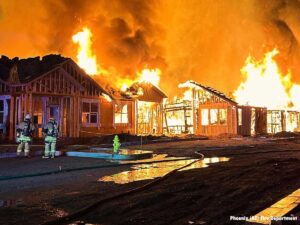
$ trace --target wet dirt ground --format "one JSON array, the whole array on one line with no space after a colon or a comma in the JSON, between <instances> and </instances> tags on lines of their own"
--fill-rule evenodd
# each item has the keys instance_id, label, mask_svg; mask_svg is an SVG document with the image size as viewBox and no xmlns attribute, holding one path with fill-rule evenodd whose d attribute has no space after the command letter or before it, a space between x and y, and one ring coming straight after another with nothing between
<instances>
[{"instance_id":1,"label":"wet dirt ground","mask_svg":"<svg viewBox=\"0 0 300 225\"><path fill-rule=\"evenodd\" d=\"M75 220L93 224L204 224L243 224L243 222L234 222L229 220L230 216L247 216L254 215L288 195L300 187L300 140L296 138L287 140L266 138L239 138L237 139L219 139L146 145L139 147L135 146L131 149L138 149L150 150L157 154L167 154L173 157L196 157L194 153L197 150L204 154L206 158L226 157L230 159L223 162L208 164L208 167L191 169L178 172L147 190L106 203ZM69 214L99 200L131 189L145 184L153 180L142 180L134 182L102 182L101 178L114 176L123 172L149 168L124 165L120 167L110 167L86 170L81 170L41 176L0 181L0 224L40 224ZM0 177L39 171L50 171L59 167L66 168L84 167L88 165L108 165L112 163L99 159L62 157L52 160L43 160L39 158L27 159L0 159ZM156 170L160 171L160 165L155 165Z\"/></svg>"}]
</instances>

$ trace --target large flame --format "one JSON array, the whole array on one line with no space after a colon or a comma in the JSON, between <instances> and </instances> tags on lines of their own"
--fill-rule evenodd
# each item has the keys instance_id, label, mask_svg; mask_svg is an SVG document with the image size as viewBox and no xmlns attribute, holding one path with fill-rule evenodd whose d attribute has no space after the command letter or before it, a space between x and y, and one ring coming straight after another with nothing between
<instances>
[{"instance_id":1,"label":"large flame","mask_svg":"<svg viewBox=\"0 0 300 225\"><path fill-rule=\"evenodd\" d=\"M72 38L73 42L78 44L79 46L77 57L77 62L82 69L84 69L87 74L91 75L95 75L99 74L99 69L97 65L96 58L96 57L92 52L91 46L92 44L91 40L92 36L91 30L86 27L84 27L81 31L75 34Z\"/></svg>"},{"instance_id":2,"label":"large flame","mask_svg":"<svg viewBox=\"0 0 300 225\"><path fill-rule=\"evenodd\" d=\"M300 96L300 90L299 85L293 84L291 80L291 74L283 75L282 74L274 58L279 52L277 49L275 49L265 54L264 58L260 61L256 61L253 57L249 56L246 60L245 65L241 70L241 72L245 77L245 81L241 83L237 90L234 93L235 99L239 104L255 106L262 107L266 107L270 109L295 109L299 104L296 96Z\"/></svg>"},{"instance_id":3,"label":"large flame","mask_svg":"<svg viewBox=\"0 0 300 225\"><path fill-rule=\"evenodd\" d=\"M126 92L127 90L132 84L137 83L150 83L157 87L159 87L160 78L161 72L161 70L157 68L153 69L150 69L146 68L136 73L136 77L134 79L122 78L118 79L117 84L121 91Z\"/></svg>"},{"instance_id":4,"label":"large flame","mask_svg":"<svg viewBox=\"0 0 300 225\"><path fill-rule=\"evenodd\" d=\"M144 69L140 72L138 73L139 79L139 80L137 81L142 82L150 83L158 87L159 85L160 78L161 72L158 68L154 69L150 69L146 68L147 69Z\"/></svg>"}]
</instances>

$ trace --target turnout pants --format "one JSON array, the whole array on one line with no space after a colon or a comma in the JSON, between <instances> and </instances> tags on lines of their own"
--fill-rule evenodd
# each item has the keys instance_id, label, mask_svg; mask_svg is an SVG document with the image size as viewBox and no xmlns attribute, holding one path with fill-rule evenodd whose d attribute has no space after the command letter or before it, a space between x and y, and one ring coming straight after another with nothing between
<instances>
[{"instance_id":1,"label":"turnout pants","mask_svg":"<svg viewBox=\"0 0 300 225\"><path fill-rule=\"evenodd\" d=\"M47 136L46 135L45 142L45 150L44 155L47 156L52 155L50 156L55 156L56 148L56 139L55 137Z\"/></svg>"},{"instance_id":2,"label":"turnout pants","mask_svg":"<svg viewBox=\"0 0 300 225\"><path fill-rule=\"evenodd\" d=\"M25 156L28 156L30 151L30 143L28 142L22 142L22 140L18 146L17 150L17 154L18 156L22 154L21 153L23 150L24 147L24 152Z\"/></svg>"}]
</instances>

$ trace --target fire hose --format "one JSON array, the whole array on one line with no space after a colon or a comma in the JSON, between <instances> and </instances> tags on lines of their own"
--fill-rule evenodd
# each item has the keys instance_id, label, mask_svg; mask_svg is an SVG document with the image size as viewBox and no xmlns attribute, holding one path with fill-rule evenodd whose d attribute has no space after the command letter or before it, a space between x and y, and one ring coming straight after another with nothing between
<instances>
[{"instance_id":1,"label":"fire hose","mask_svg":"<svg viewBox=\"0 0 300 225\"><path fill-rule=\"evenodd\" d=\"M133 194L146 190L160 183L177 172L194 164L195 163L200 161L204 159L204 155L198 151L195 152L196 155L200 156L200 158L196 159L192 162L185 165L179 168L173 170L163 176L152 181L144 185L127 191L113 196L102 199L93 203L88 206L77 211L69 215L50 221L40 224L43 225L59 225L69 223L88 213L92 210L107 202L111 201Z\"/></svg>"},{"instance_id":2,"label":"fire hose","mask_svg":"<svg viewBox=\"0 0 300 225\"><path fill-rule=\"evenodd\" d=\"M79 167L62 169L62 168L50 171L44 172L34 173L24 174L13 176L2 176L0 177L0 181L11 180L26 178L42 176L57 174L68 172L80 171L84 170L99 169L104 168L119 167L137 165L144 164L148 164L164 162L172 162L186 160L191 159L193 158L180 158L178 159L170 159L144 162L140 162L136 163L134 162L130 163L107 165L99 165L91 166Z\"/></svg>"},{"instance_id":3,"label":"fire hose","mask_svg":"<svg viewBox=\"0 0 300 225\"><path fill-rule=\"evenodd\" d=\"M67 172L79 171L83 170L98 169L105 168L118 167L136 165L143 164L147 164L165 162L180 161L184 159L171 159L169 160L149 161L150 162L129 163L120 164L108 165L102 165L90 166L74 168L61 169L44 172L36 173L24 174L13 176L0 176L0 181L9 180L19 179L33 177L50 175L62 173ZM235 153L223 155L218 156L221 157L228 157L244 155L252 155L261 154L276 153L285 152L283 153L300 151L300 150L273 150L269 151L257 151L251 152ZM195 154L202 154L198 151L196 151ZM184 160L188 159L192 159L190 158L185 158Z\"/></svg>"}]
</instances>

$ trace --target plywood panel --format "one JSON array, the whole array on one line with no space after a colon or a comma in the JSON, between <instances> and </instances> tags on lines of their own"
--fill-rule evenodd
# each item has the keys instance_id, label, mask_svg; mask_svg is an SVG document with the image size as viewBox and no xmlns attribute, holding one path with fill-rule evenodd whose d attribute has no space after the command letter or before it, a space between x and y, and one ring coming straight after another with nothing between
<instances>
[{"instance_id":1,"label":"plywood panel","mask_svg":"<svg viewBox=\"0 0 300 225\"><path fill-rule=\"evenodd\" d=\"M211 136L215 136L226 133L235 134L237 133L236 123L237 124L236 119L237 121L235 106L232 105L226 102L213 102L211 103L201 104L199 105L198 120L198 125L197 134ZM207 110L214 109L227 109L227 123L223 125L221 124L217 124L213 125L211 124L203 126L201 123L202 120L201 115L201 110L203 109L209 109ZM210 114L209 116L209 122L210 120Z\"/></svg>"}]
</instances>

